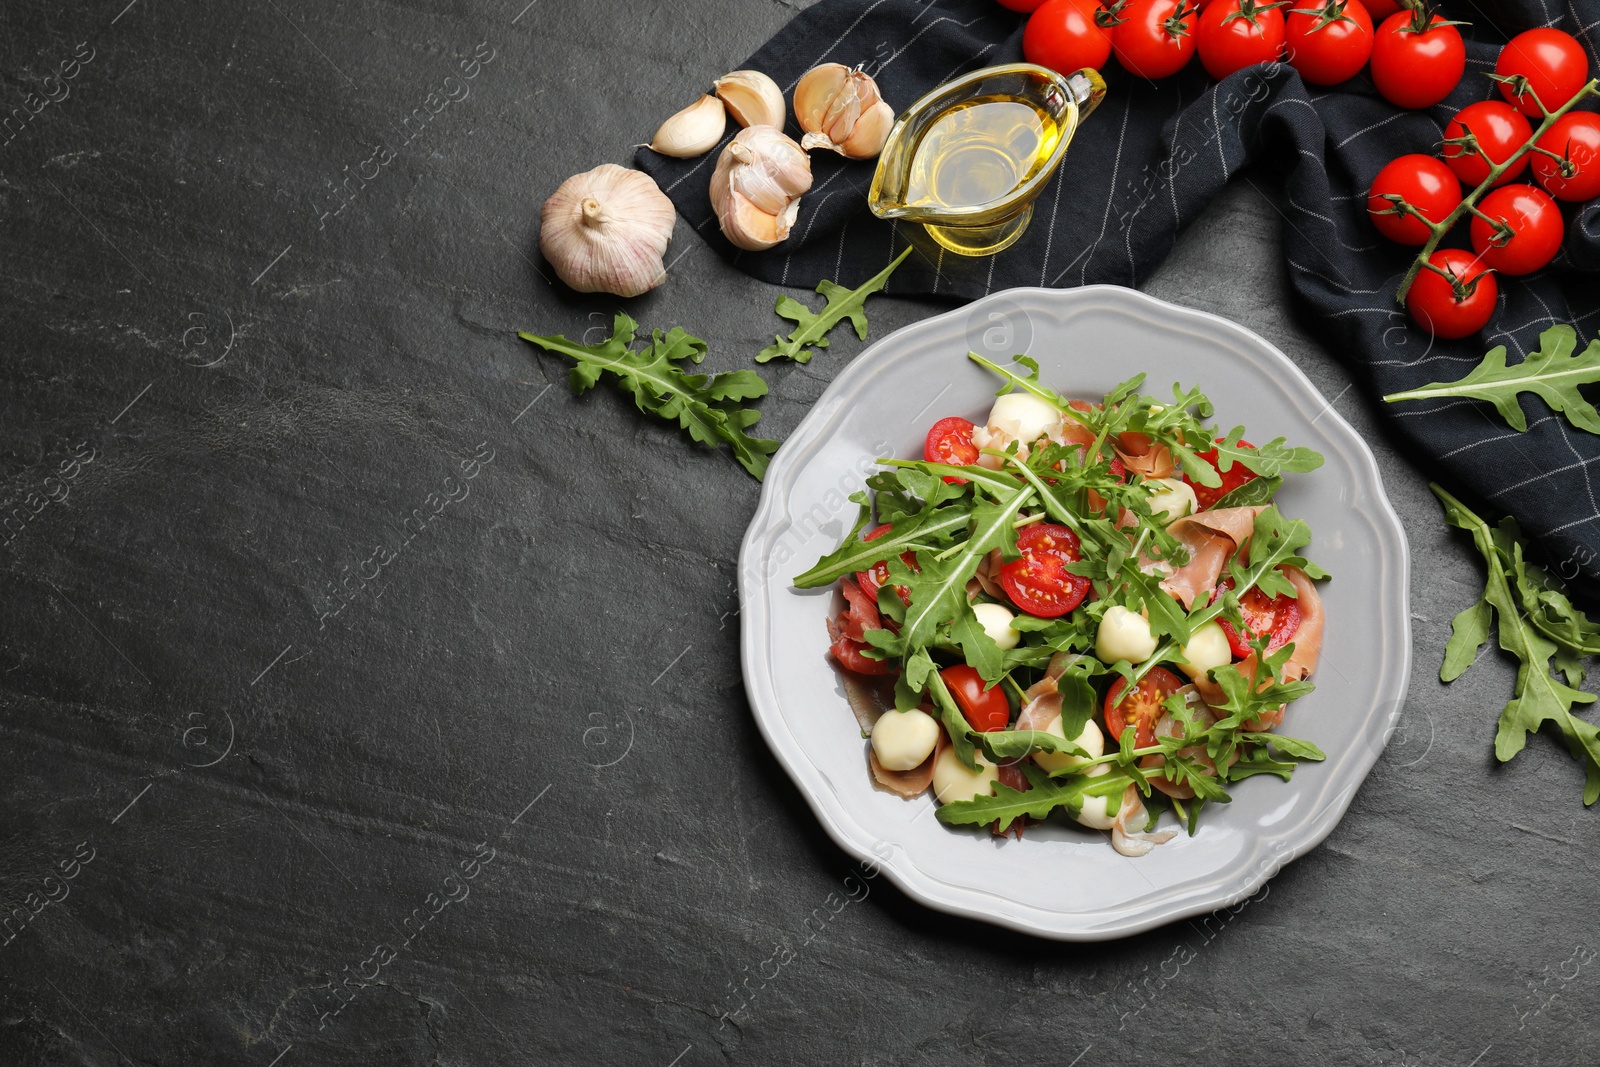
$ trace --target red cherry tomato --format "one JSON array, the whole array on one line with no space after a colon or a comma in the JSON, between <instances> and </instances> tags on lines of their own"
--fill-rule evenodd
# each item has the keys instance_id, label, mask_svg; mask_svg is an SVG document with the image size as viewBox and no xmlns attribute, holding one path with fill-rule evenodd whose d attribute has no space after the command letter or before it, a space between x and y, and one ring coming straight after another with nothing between
<instances>
[{"instance_id":1,"label":"red cherry tomato","mask_svg":"<svg viewBox=\"0 0 1600 1067\"><path fill-rule=\"evenodd\" d=\"M1149 79L1159 79L1174 75L1188 63L1195 51L1194 29L1197 13L1188 0L1124 0L1107 14L1122 21L1115 22L1111 30L1113 50L1119 63L1132 74Z\"/></svg>"},{"instance_id":2,"label":"red cherry tomato","mask_svg":"<svg viewBox=\"0 0 1600 1067\"><path fill-rule=\"evenodd\" d=\"M1500 93L1529 117L1542 118L1546 112L1556 110L1569 101L1589 80L1587 57L1581 44L1571 35L1553 28L1536 28L1521 33L1511 39L1501 51L1495 70L1497 77L1522 80L1500 81Z\"/></svg>"},{"instance_id":3,"label":"red cherry tomato","mask_svg":"<svg viewBox=\"0 0 1600 1067\"><path fill-rule=\"evenodd\" d=\"M1022 13L1031 13L1043 4L1046 0L996 0L1000 5L1012 11Z\"/></svg>"},{"instance_id":4,"label":"red cherry tomato","mask_svg":"<svg viewBox=\"0 0 1600 1067\"><path fill-rule=\"evenodd\" d=\"M1558 205L1548 194L1532 185L1518 184L1501 187L1486 195L1477 206L1482 215L1474 215L1470 227L1472 244L1484 266L1511 276L1529 274L1547 265L1559 251L1564 235L1564 222ZM1502 220L1512 233L1509 237L1481 216Z\"/></svg>"},{"instance_id":5,"label":"red cherry tomato","mask_svg":"<svg viewBox=\"0 0 1600 1067\"><path fill-rule=\"evenodd\" d=\"M1105 699L1103 711L1108 738L1111 744L1116 744L1129 724L1136 727L1135 747L1147 747L1155 744L1155 725L1165 712L1161 705L1166 699L1181 688L1182 683L1175 675L1161 667L1153 667L1130 692L1125 679L1119 677L1112 684Z\"/></svg>"},{"instance_id":6,"label":"red cherry tomato","mask_svg":"<svg viewBox=\"0 0 1600 1067\"><path fill-rule=\"evenodd\" d=\"M926 434L924 454L925 461L958 466L974 465L979 459L980 453L972 438L975 427L971 421L958 416L951 416L938 420ZM946 476L944 480L952 484L966 484L966 479L955 476Z\"/></svg>"},{"instance_id":7,"label":"red cherry tomato","mask_svg":"<svg viewBox=\"0 0 1600 1067\"><path fill-rule=\"evenodd\" d=\"M1419 326L1441 338L1458 338L1476 333L1488 322L1497 304L1498 286L1494 276L1472 253L1460 249L1444 248L1433 253L1427 261L1445 274L1425 268L1419 271L1406 297L1406 307Z\"/></svg>"},{"instance_id":8,"label":"red cherry tomato","mask_svg":"<svg viewBox=\"0 0 1600 1067\"><path fill-rule=\"evenodd\" d=\"M1307 83L1324 86L1338 85L1355 76L1366 64L1371 53L1374 33L1371 18L1360 0L1326 0L1320 8L1296 9L1290 11L1285 20L1285 41L1289 61Z\"/></svg>"},{"instance_id":9,"label":"red cherry tomato","mask_svg":"<svg viewBox=\"0 0 1600 1067\"><path fill-rule=\"evenodd\" d=\"M990 732L1006 729L1010 719L1011 709L1000 685L988 686L976 669L964 663L941 669L939 673L967 722L978 732Z\"/></svg>"},{"instance_id":10,"label":"red cherry tomato","mask_svg":"<svg viewBox=\"0 0 1600 1067\"><path fill-rule=\"evenodd\" d=\"M861 589L867 596L875 601L880 587L889 581L888 569L886 561L879 561L869 568L855 573L857 582ZM863 540L871 541L889 532L892 528L890 524L881 524L866 534ZM914 571L918 569L914 552L907 551L901 554L902 561ZM909 591L905 586L897 585L893 588L903 602L909 603Z\"/></svg>"},{"instance_id":11,"label":"red cherry tomato","mask_svg":"<svg viewBox=\"0 0 1600 1067\"><path fill-rule=\"evenodd\" d=\"M1424 23L1424 14L1407 11L1388 17L1376 31L1371 59L1371 74L1380 94L1397 106L1416 109L1431 106L1444 99L1459 83L1465 68L1465 47L1458 29L1436 14Z\"/></svg>"},{"instance_id":12,"label":"red cherry tomato","mask_svg":"<svg viewBox=\"0 0 1600 1067\"><path fill-rule=\"evenodd\" d=\"M1528 120L1511 105L1501 101L1481 101L1462 108L1447 124L1444 132L1445 142L1442 153L1447 164L1465 187L1475 188L1488 178L1492 165L1500 165L1528 140L1532 131ZM1494 181L1496 186L1512 181L1526 169L1528 161L1524 154ZM1477 148L1458 141L1470 137Z\"/></svg>"},{"instance_id":13,"label":"red cherry tomato","mask_svg":"<svg viewBox=\"0 0 1600 1067\"><path fill-rule=\"evenodd\" d=\"M1257 588L1251 588L1239 600L1245 630L1241 633L1228 619L1217 619L1228 639L1232 653L1238 659L1254 653L1251 642L1264 634L1269 635L1268 652L1274 651L1290 641L1298 630L1301 622L1301 611L1296 598L1285 595L1270 597ZM1217 595L1234 587L1232 578L1225 578L1219 583Z\"/></svg>"},{"instance_id":14,"label":"red cherry tomato","mask_svg":"<svg viewBox=\"0 0 1600 1067\"><path fill-rule=\"evenodd\" d=\"M1259 5L1255 0L1215 0L1201 12L1196 33L1198 50L1203 66L1212 77L1220 80L1237 71L1259 63L1275 61L1282 56L1284 44L1284 18L1279 8Z\"/></svg>"},{"instance_id":15,"label":"red cherry tomato","mask_svg":"<svg viewBox=\"0 0 1600 1067\"><path fill-rule=\"evenodd\" d=\"M1394 197L1400 198L1431 222L1441 222L1460 204L1462 197L1460 181L1446 164L1431 156L1410 154L1399 157L1383 167L1375 178L1368 194L1367 209L1372 222L1383 235L1398 243L1421 246L1432 236L1429 227L1414 215L1398 213Z\"/></svg>"},{"instance_id":16,"label":"red cherry tomato","mask_svg":"<svg viewBox=\"0 0 1600 1067\"><path fill-rule=\"evenodd\" d=\"M1022 41L1024 56L1029 61L1066 75L1086 67L1102 69L1111 53L1111 36L1096 22L1097 4L1092 0L1048 0L1028 18Z\"/></svg>"},{"instance_id":17,"label":"red cherry tomato","mask_svg":"<svg viewBox=\"0 0 1600 1067\"><path fill-rule=\"evenodd\" d=\"M1531 152L1534 178L1557 199L1572 202L1588 200L1600 196L1600 114L1574 111L1560 117L1536 143L1536 147L1551 155Z\"/></svg>"},{"instance_id":18,"label":"red cherry tomato","mask_svg":"<svg viewBox=\"0 0 1600 1067\"><path fill-rule=\"evenodd\" d=\"M1081 559L1080 543L1076 535L1066 526L1040 523L1026 527L1016 542L1022 558L1003 565L999 577L1000 585L1014 603L1024 611L1037 617L1052 618L1066 614L1079 606L1092 584L1088 578L1068 572L1064 565Z\"/></svg>"},{"instance_id":19,"label":"red cherry tomato","mask_svg":"<svg viewBox=\"0 0 1600 1067\"><path fill-rule=\"evenodd\" d=\"M1205 486L1193 481L1185 474L1182 479L1195 493L1199 508L1203 510L1214 507L1224 496L1259 476L1238 462L1234 462L1227 472L1217 471L1222 481L1220 486L1214 488ZM1215 467L1218 456L1216 448L1197 454L1198 458ZM1243 448L1254 449L1253 445L1241 439L1237 444Z\"/></svg>"}]
</instances>

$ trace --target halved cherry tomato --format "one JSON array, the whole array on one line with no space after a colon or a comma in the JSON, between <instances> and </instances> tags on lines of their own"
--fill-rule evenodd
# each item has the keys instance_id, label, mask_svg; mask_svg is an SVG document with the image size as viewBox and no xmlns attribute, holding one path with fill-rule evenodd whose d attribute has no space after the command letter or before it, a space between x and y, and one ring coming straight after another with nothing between
<instances>
[{"instance_id":1,"label":"halved cherry tomato","mask_svg":"<svg viewBox=\"0 0 1600 1067\"><path fill-rule=\"evenodd\" d=\"M888 569L886 561L879 561L870 568L856 572L856 579L863 592L875 601L880 587L889 581ZM892 528L891 524L881 524L866 534L863 541L871 541L889 532ZM914 552L909 550L901 554L902 561L914 571L918 569ZM904 585L895 585L894 590L903 602L909 604L909 590Z\"/></svg>"},{"instance_id":2,"label":"halved cherry tomato","mask_svg":"<svg viewBox=\"0 0 1600 1067\"><path fill-rule=\"evenodd\" d=\"M1447 164L1465 187L1474 188L1488 178L1491 166L1502 164L1531 137L1531 125L1521 113L1505 102L1492 100L1473 103L1461 109L1446 126L1442 154ZM1516 178L1529 164L1525 154L1498 177L1494 185L1502 185ZM1459 141L1470 136L1476 148Z\"/></svg>"},{"instance_id":3,"label":"halved cherry tomato","mask_svg":"<svg viewBox=\"0 0 1600 1067\"><path fill-rule=\"evenodd\" d=\"M980 452L973 440L974 423L957 415L939 419L929 430L925 440L924 459L928 462L935 462L958 466L974 465L979 459ZM966 479L947 475L944 480L952 484L966 484Z\"/></svg>"},{"instance_id":4,"label":"halved cherry tomato","mask_svg":"<svg viewBox=\"0 0 1600 1067\"><path fill-rule=\"evenodd\" d=\"M1441 338L1460 338L1476 333L1484 327L1492 316L1498 302L1498 284L1494 274L1472 253L1456 248L1443 248L1434 252L1427 261L1433 269L1420 270L1406 296L1406 308L1419 326Z\"/></svg>"},{"instance_id":5,"label":"halved cherry tomato","mask_svg":"<svg viewBox=\"0 0 1600 1067\"><path fill-rule=\"evenodd\" d=\"M1268 653L1290 642L1300 627L1301 613L1297 599L1286 595L1270 597L1257 588L1251 588L1239 599L1245 630L1242 634L1229 620L1218 618L1219 623L1227 637L1234 656L1242 658L1253 653L1250 642L1263 634L1269 635ZM1224 578L1218 585L1217 595L1234 587L1232 578Z\"/></svg>"},{"instance_id":6,"label":"halved cherry tomato","mask_svg":"<svg viewBox=\"0 0 1600 1067\"><path fill-rule=\"evenodd\" d=\"M1109 742L1117 743L1128 724L1136 726L1135 747L1147 747L1155 743L1155 726L1164 713L1163 702L1183 686L1178 677L1161 667L1153 667L1130 692L1125 679L1119 677L1111 686L1105 699L1103 711Z\"/></svg>"},{"instance_id":7,"label":"halved cherry tomato","mask_svg":"<svg viewBox=\"0 0 1600 1067\"><path fill-rule=\"evenodd\" d=\"M1540 27L1515 35L1503 48L1496 64L1496 75L1503 78L1522 78L1520 83L1505 81L1498 83L1501 94L1528 116L1542 119L1541 103L1546 111L1554 111L1569 101L1589 79L1588 59L1581 44L1572 35L1554 28ZM1518 87L1532 91L1518 93Z\"/></svg>"},{"instance_id":8,"label":"halved cherry tomato","mask_svg":"<svg viewBox=\"0 0 1600 1067\"><path fill-rule=\"evenodd\" d=\"M1082 602L1091 585L1089 578L1067 572L1064 565L1081 559L1080 541L1067 526L1039 523L1026 527L1016 542L1022 558L1002 565L998 581L1011 600L1024 611L1037 617L1052 618L1067 614Z\"/></svg>"},{"instance_id":9,"label":"halved cherry tomato","mask_svg":"<svg viewBox=\"0 0 1600 1067\"><path fill-rule=\"evenodd\" d=\"M1340 84L1355 76L1366 64L1371 52L1374 32L1371 18L1360 0L1323 0L1320 7L1294 8L1285 18L1285 42L1290 64L1301 73L1302 79L1315 85L1328 86Z\"/></svg>"},{"instance_id":10,"label":"halved cherry tomato","mask_svg":"<svg viewBox=\"0 0 1600 1067\"><path fill-rule=\"evenodd\" d=\"M1235 461L1227 472L1218 471L1222 484L1217 487L1208 487L1191 480L1186 474L1182 479L1195 493L1198 505L1201 510L1209 509L1234 490L1257 478L1257 474ZM1218 454L1216 448L1197 454L1198 457L1216 469ZM1237 444L1242 448L1254 449L1253 445L1241 439Z\"/></svg>"},{"instance_id":11,"label":"halved cherry tomato","mask_svg":"<svg viewBox=\"0 0 1600 1067\"><path fill-rule=\"evenodd\" d=\"M1563 218L1559 207L1549 194L1534 186L1519 183L1494 190L1484 197L1471 221L1470 237L1482 263L1492 269L1508 275L1524 275L1543 268L1559 253L1565 232ZM1509 231L1508 237L1495 225L1486 219L1499 220Z\"/></svg>"},{"instance_id":12,"label":"halved cherry tomato","mask_svg":"<svg viewBox=\"0 0 1600 1067\"><path fill-rule=\"evenodd\" d=\"M976 669L964 663L942 669L939 675L954 697L958 707L969 724L978 732L991 732L1005 729L1010 722L1011 708L1000 685L988 686Z\"/></svg>"},{"instance_id":13,"label":"halved cherry tomato","mask_svg":"<svg viewBox=\"0 0 1600 1067\"><path fill-rule=\"evenodd\" d=\"M1440 102L1454 90L1464 73L1466 56L1464 42L1456 26L1438 15L1430 15L1425 11L1403 11L1384 20L1375 33L1371 62L1371 75L1380 95L1399 107L1414 109L1428 107Z\"/></svg>"}]
</instances>

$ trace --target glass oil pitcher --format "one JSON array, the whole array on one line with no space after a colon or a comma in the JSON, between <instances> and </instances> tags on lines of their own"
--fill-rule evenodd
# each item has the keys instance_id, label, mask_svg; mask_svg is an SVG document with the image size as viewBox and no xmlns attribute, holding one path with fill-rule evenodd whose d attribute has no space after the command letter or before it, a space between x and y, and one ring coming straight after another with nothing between
<instances>
[{"instance_id":1,"label":"glass oil pitcher","mask_svg":"<svg viewBox=\"0 0 1600 1067\"><path fill-rule=\"evenodd\" d=\"M1034 200L1055 173L1079 123L1091 113L1105 95L1105 85L1097 71L1086 68L1065 76L1038 65L1023 63L982 68L928 92L897 119L884 146L868 196L870 209L878 217L920 223L940 246L964 256L989 256L1008 247L1022 235L1032 217Z\"/></svg>"}]
</instances>

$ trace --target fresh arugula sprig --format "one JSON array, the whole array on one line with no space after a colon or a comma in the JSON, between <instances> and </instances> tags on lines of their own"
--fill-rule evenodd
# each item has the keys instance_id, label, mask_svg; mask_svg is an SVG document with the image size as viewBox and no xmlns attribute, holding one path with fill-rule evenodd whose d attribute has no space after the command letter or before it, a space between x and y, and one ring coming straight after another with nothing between
<instances>
[{"instance_id":1,"label":"fresh arugula sprig","mask_svg":"<svg viewBox=\"0 0 1600 1067\"><path fill-rule=\"evenodd\" d=\"M829 343L827 335L838 323L848 318L860 340L867 339L869 329L863 305L868 296L883 289L891 275L913 250L910 245L885 268L853 291L828 280L822 280L816 290L827 299L820 313L786 294L778 298L775 308L777 315L794 321L797 325L787 338L777 335L774 343L755 356L758 363L766 363L776 358L787 358L799 363L809 362L816 349L826 348Z\"/></svg>"},{"instance_id":2,"label":"fresh arugula sprig","mask_svg":"<svg viewBox=\"0 0 1600 1067\"><path fill-rule=\"evenodd\" d=\"M1384 396L1386 402L1465 397L1490 403L1513 429L1525 433L1528 421L1519 401L1522 393L1532 393L1541 399L1554 411L1562 414L1573 427L1600 435L1600 413L1579 391L1577 386L1600 382L1600 339L1592 339L1582 352L1576 352L1578 337L1572 325L1555 325L1541 333L1539 348L1516 365L1507 366L1505 345L1496 346L1487 352L1482 362L1464 377L1452 382L1439 382Z\"/></svg>"},{"instance_id":3,"label":"fresh arugula sprig","mask_svg":"<svg viewBox=\"0 0 1600 1067\"><path fill-rule=\"evenodd\" d=\"M612 336L597 345L583 345L559 335L545 336L519 331L521 339L576 360L568 379L574 394L581 394L596 385L604 373L613 374L620 388L631 395L640 410L678 423L693 439L709 446L727 443L742 466L759 481L780 442L750 436L745 432L758 422L761 414L753 409L739 406L739 402L766 396L767 385L754 371L740 370L709 375L688 373L683 362L701 363L707 351L707 343L676 326L665 333L654 329L649 343L639 350L631 349L638 323L620 311L615 317Z\"/></svg>"},{"instance_id":4,"label":"fresh arugula sprig","mask_svg":"<svg viewBox=\"0 0 1600 1067\"><path fill-rule=\"evenodd\" d=\"M1513 697L1499 715L1494 747L1497 759L1506 763L1525 747L1527 738L1549 721L1559 730L1571 755L1582 762L1585 770L1584 804L1591 805L1600 799L1600 728L1572 713L1575 705L1593 703L1597 697L1574 687L1581 678L1580 662L1595 625L1569 604L1553 606L1563 598L1522 554L1523 548L1514 524L1504 522L1496 529L1437 484L1430 486L1445 508L1447 523L1470 533L1475 547L1486 563L1487 581L1482 597L1452 619L1452 634L1446 646L1440 677L1443 682L1453 681L1475 662L1496 621L1499 647L1517 657L1519 666ZM1569 643L1546 630L1581 639ZM1562 670L1565 682L1553 676L1552 667ZM1544 619L1546 628L1537 625L1535 619Z\"/></svg>"}]
</instances>

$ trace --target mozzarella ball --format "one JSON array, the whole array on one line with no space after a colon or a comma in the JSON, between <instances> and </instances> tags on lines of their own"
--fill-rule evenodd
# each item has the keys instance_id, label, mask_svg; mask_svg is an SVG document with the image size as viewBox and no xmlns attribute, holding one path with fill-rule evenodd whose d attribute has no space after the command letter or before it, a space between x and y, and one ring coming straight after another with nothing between
<instances>
[{"instance_id":1,"label":"mozzarella ball","mask_svg":"<svg viewBox=\"0 0 1600 1067\"><path fill-rule=\"evenodd\" d=\"M911 770L923 763L935 749L941 728L937 720L916 708L905 711L889 711L880 716L871 732L871 745L879 761L885 769L893 771Z\"/></svg>"},{"instance_id":2,"label":"mozzarella ball","mask_svg":"<svg viewBox=\"0 0 1600 1067\"><path fill-rule=\"evenodd\" d=\"M1074 740L1075 744L1088 753L1091 759L1104 755L1104 734L1092 718L1085 723L1084 728ZM1050 753L1038 752L1033 754L1034 762L1047 771L1053 773L1059 770L1070 770L1086 762L1085 758L1062 752ZM1060 737L1065 737L1061 719L1057 718L1046 731Z\"/></svg>"},{"instance_id":3,"label":"mozzarella ball","mask_svg":"<svg viewBox=\"0 0 1600 1067\"><path fill-rule=\"evenodd\" d=\"M933 785L936 797L941 804L974 799L979 796L992 795L995 784L998 780L998 768L986 758L981 750L975 752L976 771L968 769L957 756L955 749L951 746L946 748L934 761Z\"/></svg>"},{"instance_id":4,"label":"mozzarella ball","mask_svg":"<svg viewBox=\"0 0 1600 1067\"><path fill-rule=\"evenodd\" d=\"M979 623L987 634L1001 650L1007 650L1017 647L1021 635L1009 625L1015 617L1013 613L1002 605L990 603L973 604L973 611Z\"/></svg>"},{"instance_id":5,"label":"mozzarella ball","mask_svg":"<svg viewBox=\"0 0 1600 1067\"><path fill-rule=\"evenodd\" d=\"M1156 651L1157 642L1145 618L1120 605L1109 608L1101 619L1096 639L1095 650L1097 657L1109 664L1122 659L1136 665L1147 659Z\"/></svg>"},{"instance_id":6,"label":"mozzarella ball","mask_svg":"<svg viewBox=\"0 0 1600 1067\"><path fill-rule=\"evenodd\" d=\"M1074 818L1077 822L1092 829L1105 830L1111 829L1116 817L1109 812L1110 797L1091 795L1084 798L1081 808ZM1097 777L1110 771L1108 765L1103 764L1093 767L1088 773L1087 777Z\"/></svg>"},{"instance_id":7,"label":"mozzarella ball","mask_svg":"<svg viewBox=\"0 0 1600 1067\"><path fill-rule=\"evenodd\" d=\"M1182 659L1177 665L1192 678L1204 678L1211 669L1228 665L1232 660L1232 651L1225 632L1219 623L1213 620L1195 631L1191 638L1182 648Z\"/></svg>"},{"instance_id":8,"label":"mozzarella ball","mask_svg":"<svg viewBox=\"0 0 1600 1067\"><path fill-rule=\"evenodd\" d=\"M1015 392L997 398L990 412L987 425L990 430L999 430L1027 445L1045 434L1059 431L1062 415L1055 407L1030 393Z\"/></svg>"},{"instance_id":9,"label":"mozzarella ball","mask_svg":"<svg viewBox=\"0 0 1600 1067\"><path fill-rule=\"evenodd\" d=\"M1165 524L1198 511L1198 502L1195 492L1188 484L1177 478L1151 479L1147 484L1157 490L1147 499L1154 516Z\"/></svg>"}]
</instances>

